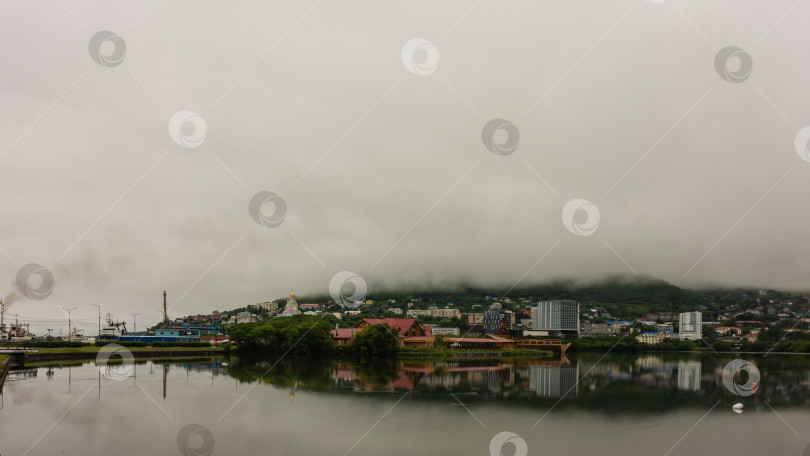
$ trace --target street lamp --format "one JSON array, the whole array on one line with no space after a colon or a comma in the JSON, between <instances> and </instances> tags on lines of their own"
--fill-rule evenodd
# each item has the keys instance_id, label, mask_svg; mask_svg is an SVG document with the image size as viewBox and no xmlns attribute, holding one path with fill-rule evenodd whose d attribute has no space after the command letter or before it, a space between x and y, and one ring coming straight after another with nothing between
<instances>
[{"instance_id":1,"label":"street lamp","mask_svg":"<svg viewBox=\"0 0 810 456\"><path fill-rule=\"evenodd\" d=\"M141 313L131 313L129 314L133 316L133 334L137 332L136 329L137 329L136 322L136 317Z\"/></svg>"},{"instance_id":2,"label":"street lamp","mask_svg":"<svg viewBox=\"0 0 810 456\"><path fill-rule=\"evenodd\" d=\"M69 326L68 339L70 339L71 335L70 315L70 313L71 311L76 309L77 307L70 308L70 309L62 307L62 309L67 311L68 313L68 322Z\"/></svg>"},{"instance_id":3,"label":"street lamp","mask_svg":"<svg viewBox=\"0 0 810 456\"><path fill-rule=\"evenodd\" d=\"M96 337L100 336L101 325L100 320L100 305L94 304L89 304L98 308L98 336Z\"/></svg>"}]
</instances>

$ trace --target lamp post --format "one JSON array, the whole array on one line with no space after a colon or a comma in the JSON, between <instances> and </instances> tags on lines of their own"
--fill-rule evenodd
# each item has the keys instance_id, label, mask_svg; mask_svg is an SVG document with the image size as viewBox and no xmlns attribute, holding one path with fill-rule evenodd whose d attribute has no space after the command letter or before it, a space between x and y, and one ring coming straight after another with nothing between
<instances>
[{"instance_id":1,"label":"lamp post","mask_svg":"<svg viewBox=\"0 0 810 456\"><path fill-rule=\"evenodd\" d=\"M89 304L98 308L98 333L97 337L100 336L101 325L100 322L100 305L94 304Z\"/></svg>"},{"instance_id":2,"label":"lamp post","mask_svg":"<svg viewBox=\"0 0 810 456\"><path fill-rule=\"evenodd\" d=\"M78 307L68 308L70 309L62 307L62 309L67 311L68 313L68 320L69 328L68 336L69 340L71 336L70 314L71 311L76 309Z\"/></svg>"},{"instance_id":3,"label":"lamp post","mask_svg":"<svg viewBox=\"0 0 810 456\"><path fill-rule=\"evenodd\" d=\"M136 319L137 315L141 314L139 313L131 313L129 314L133 316L133 334L137 332Z\"/></svg>"},{"instance_id":4,"label":"lamp post","mask_svg":"<svg viewBox=\"0 0 810 456\"><path fill-rule=\"evenodd\" d=\"M51 338L51 333L52 329L50 328L48 328L48 346L50 349L50 344L52 339Z\"/></svg>"}]
</instances>

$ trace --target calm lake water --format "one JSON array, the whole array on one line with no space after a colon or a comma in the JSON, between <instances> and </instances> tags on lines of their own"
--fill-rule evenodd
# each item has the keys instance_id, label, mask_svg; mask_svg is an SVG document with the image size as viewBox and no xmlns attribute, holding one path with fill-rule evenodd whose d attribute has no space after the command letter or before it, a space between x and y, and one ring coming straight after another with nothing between
<instances>
[{"instance_id":1,"label":"calm lake water","mask_svg":"<svg viewBox=\"0 0 810 456\"><path fill-rule=\"evenodd\" d=\"M133 365L112 365L98 370L94 362L37 368L10 374L3 391L0 412L0 453L4 455L208 455L484 455L493 454L566 455L810 455L810 355L742 355L760 374L757 392L749 396L736 394L724 384L723 368L735 357L709 354L667 354L618 355L582 354L559 360L538 361L472 360L432 362L407 362L368 366L294 360L256 361L217 358L139 362ZM735 403L743 403L742 414L731 410ZM744 373L736 379L741 384L752 380Z\"/></svg>"}]
</instances>

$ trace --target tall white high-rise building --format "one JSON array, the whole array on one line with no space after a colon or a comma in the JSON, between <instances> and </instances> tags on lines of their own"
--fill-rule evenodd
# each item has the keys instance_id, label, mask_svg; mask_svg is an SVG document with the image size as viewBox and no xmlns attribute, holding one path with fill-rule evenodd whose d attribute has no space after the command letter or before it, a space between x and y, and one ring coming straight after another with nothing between
<instances>
[{"instance_id":1,"label":"tall white high-rise building","mask_svg":"<svg viewBox=\"0 0 810 456\"><path fill-rule=\"evenodd\" d=\"M532 308L532 330L548 331L558 333L567 333L578 334L580 327L580 303L572 300L556 300L552 301L542 301Z\"/></svg>"},{"instance_id":2,"label":"tall white high-rise building","mask_svg":"<svg viewBox=\"0 0 810 456\"><path fill-rule=\"evenodd\" d=\"M702 339L702 312L688 312L680 313L679 318L679 339L684 340L698 340Z\"/></svg>"}]
</instances>

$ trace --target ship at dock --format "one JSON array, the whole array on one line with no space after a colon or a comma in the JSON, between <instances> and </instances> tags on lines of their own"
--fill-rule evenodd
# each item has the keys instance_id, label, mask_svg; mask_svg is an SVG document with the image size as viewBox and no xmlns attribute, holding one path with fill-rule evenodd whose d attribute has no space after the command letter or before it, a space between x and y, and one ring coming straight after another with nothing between
<instances>
[{"instance_id":1,"label":"ship at dock","mask_svg":"<svg viewBox=\"0 0 810 456\"><path fill-rule=\"evenodd\" d=\"M85 344L93 344L96 340L95 338L89 337L84 334L84 330L74 327L71 331L66 340L72 342L79 342Z\"/></svg>"},{"instance_id":2,"label":"ship at dock","mask_svg":"<svg viewBox=\"0 0 810 456\"><path fill-rule=\"evenodd\" d=\"M15 321L7 326L5 322L5 306L0 299L0 341L5 342L21 342L31 340L34 338L34 334L30 330L30 325L27 323L20 323L15 316Z\"/></svg>"},{"instance_id":3,"label":"ship at dock","mask_svg":"<svg viewBox=\"0 0 810 456\"><path fill-rule=\"evenodd\" d=\"M128 334L125 322L114 321L111 313L107 313L105 326L101 328L97 337L96 340L103 341L119 341L121 337Z\"/></svg>"}]
</instances>

